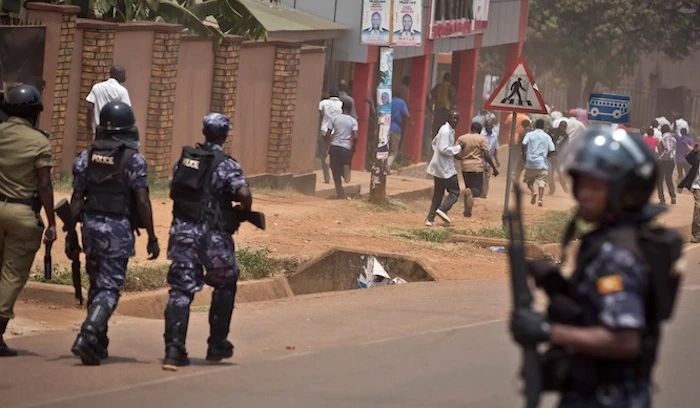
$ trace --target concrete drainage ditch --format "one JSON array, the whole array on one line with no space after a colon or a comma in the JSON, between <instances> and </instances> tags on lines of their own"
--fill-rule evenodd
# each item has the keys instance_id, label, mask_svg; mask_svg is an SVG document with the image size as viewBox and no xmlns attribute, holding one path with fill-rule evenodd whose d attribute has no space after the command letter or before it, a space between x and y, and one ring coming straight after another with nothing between
<instances>
[{"instance_id":1,"label":"concrete drainage ditch","mask_svg":"<svg viewBox=\"0 0 700 408\"><path fill-rule=\"evenodd\" d=\"M392 278L401 278L407 282L427 282L436 280L421 262L412 258L389 254L365 253L343 249L333 249L301 266L299 270L287 276L280 275L269 279L239 282L236 299L236 303L245 303L279 299L308 294L359 289L358 278L363 272L370 258L374 257ZM162 319L164 310L168 297L168 289L162 289L156 291L123 295L118 308L118 314L145 318ZM193 308L209 305L211 297L211 288L206 287L203 291L197 294L192 304Z\"/></svg>"},{"instance_id":2,"label":"concrete drainage ditch","mask_svg":"<svg viewBox=\"0 0 700 408\"><path fill-rule=\"evenodd\" d=\"M335 249L304 265L297 271L287 277L288 281L293 293L297 295L358 289L358 278L365 268L369 257L374 257L392 278L397 277L401 278L408 282L435 281L435 279L419 261L407 257L385 254L363 253L340 249Z\"/></svg>"}]
</instances>

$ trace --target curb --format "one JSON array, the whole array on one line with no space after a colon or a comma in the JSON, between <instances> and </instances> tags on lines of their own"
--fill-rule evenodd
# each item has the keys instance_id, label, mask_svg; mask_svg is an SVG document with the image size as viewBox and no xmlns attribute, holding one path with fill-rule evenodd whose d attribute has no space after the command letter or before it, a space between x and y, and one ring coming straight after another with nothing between
<instances>
[{"instance_id":1,"label":"curb","mask_svg":"<svg viewBox=\"0 0 700 408\"><path fill-rule=\"evenodd\" d=\"M144 318L161 319L168 301L169 288L164 288L152 291L122 294L117 309L117 314ZM246 303L280 299L294 296L286 277L282 275L271 278L252 281L240 281L237 286L236 303ZM65 307L77 307L77 302L74 298L74 292L72 286L34 282L28 282L20 295L19 300L38 301ZM191 305L193 307L209 306L213 288L206 286L203 290L196 295ZM83 289L84 298L87 299L87 292Z\"/></svg>"},{"instance_id":2,"label":"curb","mask_svg":"<svg viewBox=\"0 0 700 408\"><path fill-rule=\"evenodd\" d=\"M453 235L448 240L448 242L455 243L470 243L483 248L487 248L493 246L502 246L506 248L510 245L509 240L505 239L463 235ZM526 241L524 244L525 246L525 252L526 258L535 259L542 259L548 254L542 246L533 242Z\"/></svg>"}]
</instances>

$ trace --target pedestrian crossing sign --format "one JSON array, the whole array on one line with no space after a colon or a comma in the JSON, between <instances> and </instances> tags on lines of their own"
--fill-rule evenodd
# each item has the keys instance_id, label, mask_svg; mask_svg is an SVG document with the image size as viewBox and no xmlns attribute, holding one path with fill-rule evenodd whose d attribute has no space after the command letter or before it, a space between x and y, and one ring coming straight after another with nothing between
<instances>
[{"instance_id":1,"label":"pedestrian crossing sign","mask_svg":"<svg viewBox=\"0 0 700 408\"><path fill-rule=\"evenodd\" d=\"M523 56L519 56L515 66L509 75L501 82L485 105L485 109L497 111L503 111L523 113L548 114L545 104L538 88Z\"/></svg>"}]
</instances>

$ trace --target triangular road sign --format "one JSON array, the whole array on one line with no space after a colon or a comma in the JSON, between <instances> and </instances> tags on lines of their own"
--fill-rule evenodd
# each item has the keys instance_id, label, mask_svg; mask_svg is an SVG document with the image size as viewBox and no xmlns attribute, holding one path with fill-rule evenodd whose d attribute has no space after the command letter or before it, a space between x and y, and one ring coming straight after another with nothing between
<instances>
[{"instance_id":1,"label":"triangular road sign","mask_svg":"<svg viewBox=\"0 0 700 408\"><path fill-rule=\"evenodd\" d=\"M485 109L499 111L509 111L523 113L531 113L548 114L545 104L533 77L523 56L520 56L517 61L515 67L507 77L501 82L485 105Z\"/></svg>"}]
</instances>

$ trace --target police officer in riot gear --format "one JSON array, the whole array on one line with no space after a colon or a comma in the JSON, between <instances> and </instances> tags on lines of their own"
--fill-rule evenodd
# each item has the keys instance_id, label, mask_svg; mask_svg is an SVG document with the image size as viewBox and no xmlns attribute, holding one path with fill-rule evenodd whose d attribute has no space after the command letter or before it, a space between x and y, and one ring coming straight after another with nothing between
<instances>
[{"instance_id":1,"label":"police officer in riot gear","mask_svg":"<svg viewBox=\"0 0 700 408\"><path fill-rule=\"evenodd\" d=\"M195 294L206 284L214 288L209 314L210 334L208 340L207 360L217 362L233 356L233 345L227 340L233 309L239 270L235 260L233 234L238 227L237 213L251 212L252 195L239 164L224 153L222 146L231 128L229 119L225 115L210 112L203 121L204 144L184 148L180 159L175 167L171 187L171 197L173 201L173 219L168 246L168 257L172 262L167 278L171 288L165 314L165 356L162 369L174 371L189 364L185 345L191 303ZM231 203L235 201L239 203L235 208Z\"/></svg>"},{"instance_id":2,"label":"police officer in riot gear","mask_svg":"<svg viewBox=\"0 0 700 408\"><path fill-rule=\"evenodd\" d=\"M9 90L0 104L0 110L7 114L7 120L0 124L0 357L17 356L16 351L12 350L2 339L10 319L14 318L13 308L18 296L27 282L35 255L40 247L43 233L45 243L52 243L56 238L53 205L53 191L51 179L52 154L48 136L35 128L38 116L43 109L43 105L39 91L35 87L28 85L20 85ZM44 231L44 224L39 214L43 206L49 226Z\"/></svg>"},{"instance_id":3,"label":"police officer in riot gear","mask_svg":"<svg viewBox=\"0 0 700 408\"><path fill-rule=\"evenodd\" d=\"M74 175L71 208L73 219L82 220L82 239L86 260L86 268L90 281L87 316L71 350L86 365L99 365L102 360L108 357L108 320L116 308L125 277L129 257L135 256L134 230L145 228L149 237L147 250L151 260L157 258L160 251L153 227L152 213L147 180L147 166L145 158L139 153L138 133L133 112L130 106L121 102L112 102L104 106L100 113L100 124L97 129L96 140L76 157L73 168ZM81 249L77 243L66 239L66 253L70 258Z\"/></svg>"},{"instance_id":4,"label":"police officer in riot gear","mask_svg":"<svg viewBox=\"0 0 700 408\"><path fill-rule=\"evenodd\" d=\"M649 407L651 403L650 390L651 376L661 334L660 324L671 317L680 280L675 266L681 255L682 241L675 232L650 224L664 209L648 203L655 185L657 168L653 153L639 140L622 130L613 131L608 128L593 128L565 149L560 156L560 162L572 177L574 196L578 203L577 218L595 225L596 229L582 237L573 275L568 279L563 277L556 266L544 261L529 262L528 270L538 285L546 291L550 301L546 315L525 309L513 312L511 330L514 339L524 346L544 342L552 346L542 358L545 390L561 392L560 407ZM565 244L575 236L575 219L566 234Z\"/></svg>"}]
</instances>

